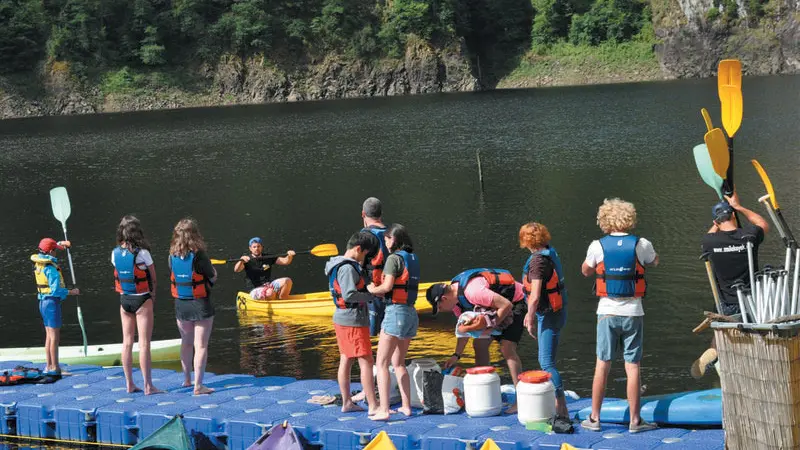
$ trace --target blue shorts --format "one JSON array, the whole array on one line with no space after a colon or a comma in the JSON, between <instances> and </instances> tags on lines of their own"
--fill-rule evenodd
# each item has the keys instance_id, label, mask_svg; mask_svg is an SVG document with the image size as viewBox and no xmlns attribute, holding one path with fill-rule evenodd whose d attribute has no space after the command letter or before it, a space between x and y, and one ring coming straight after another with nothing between
<instances>
[{"instance_id":1,"label":"blue shorts","mask_svg":"<svg viewBox=\"0 0 800 450\"><path fill-rule=\"evenodd\" d=\"M416 336L419 322L417 312L414 306L391 304L386 307L382 325L383 332L391 336L397 337L401 339L409 339Z\"/></svg>"},{"instance_id":2,"label":"blue shorts","mask_svg":"<svg viewBox=\"0 0 800 450\"><path fill-rule=\"evenodd\" d=\"M607 315L598 315L596 352L599 360L612 362L622 349L625 362L630 363L639 363L642 357L643 325L643 316L634 317Z\"/></svg>"},{"instance_id":3,"label":"blue shorts","mask_svg":"<svg viewBox=\"0 0 800 450\"><path fill-rule=\"evenodd\" d=\"M62 301L59 298L49 297L39 301L39 310L43 320L44 326L50 328L61 328L62 324L62 309L61 305Z\"/></svg>"}]
</instances>

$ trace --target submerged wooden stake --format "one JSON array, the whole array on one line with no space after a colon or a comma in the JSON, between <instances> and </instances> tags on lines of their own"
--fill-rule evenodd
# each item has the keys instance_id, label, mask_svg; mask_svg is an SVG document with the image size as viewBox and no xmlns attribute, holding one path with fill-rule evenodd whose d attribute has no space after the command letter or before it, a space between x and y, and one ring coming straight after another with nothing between
<instances>
[{"instance_id":1,"label":"submerged wooden stake","mask_svg":"<svg viewBox=\"0 0 800 450\"><path fill-rule=\"evenodd\" d=\"M482 165L481 167L480 151L478 150L477 149L476 154L478 171L479 179L481 190L483 190L484 186L483 182Z\"/></svg>"}]
</instances>

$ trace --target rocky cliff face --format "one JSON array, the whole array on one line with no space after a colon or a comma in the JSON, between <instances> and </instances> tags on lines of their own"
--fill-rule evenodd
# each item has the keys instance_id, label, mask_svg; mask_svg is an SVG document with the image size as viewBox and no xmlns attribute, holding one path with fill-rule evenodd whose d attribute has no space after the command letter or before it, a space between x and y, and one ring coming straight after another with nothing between
<instances>
[{"instance_id":1,"label":"rocky cliff face","mask_svg":"<svg viewBox=\"0 0 800 450\"><path fill-rule=\"evenodd\" d=\"M796 73L800 72L800 0L771 0L765 7L765 16L757 19L748 13L746 0L736 0L738 20L734 23L729 23L720 18L709 17L709 11L713 8L720 8L724 14L724 7L714 0L665 0L657 10L654 2L656 34L662 42L655 49L661 65L667 75L683 78L715 76L718 60L735 57L741 60L745 74L758 75Z\"/></svg>"},{"instance_id":2,"label":"rocky cliff face","mask_svg":"<svg viewBox=\"0 0 800 450\"><path fill-rule=\"evenodd\" d=\"M479 85L462 43L437 50L422 41L408 44L404 58L371 62L353 60L331 55L324 60L300 68L285 69L266 63L262 56L243 60L234 56L223 56L215 67L201 67L202 76L207 80L206 92L196 93L184 92L178 88L149 93L101 95L97 87L84 86L69 75L68 67L57 63L43 70L42 81L43 91L33 95L24 95L7 80L0 79L0 118L29 116L158 109L183 107L363 97L479 90Z\"/></svg>"}]
</instances>

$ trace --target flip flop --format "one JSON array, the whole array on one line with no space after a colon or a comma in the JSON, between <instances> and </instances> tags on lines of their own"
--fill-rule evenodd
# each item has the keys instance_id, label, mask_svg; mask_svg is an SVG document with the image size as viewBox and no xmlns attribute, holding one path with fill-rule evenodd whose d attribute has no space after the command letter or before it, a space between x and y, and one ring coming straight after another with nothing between
<instances>
[{"instance_id":1,"label":"flip flop","mask_svg":"<svg viewBox=\"0 0 800 450\"><path fill-rule=\"evenodd\" d=\"M332 395L316 395L307 400L307 403L315 404L320 405L326 405L334 403L336 401L336 397Z\"/></svg>"}]
</instances>

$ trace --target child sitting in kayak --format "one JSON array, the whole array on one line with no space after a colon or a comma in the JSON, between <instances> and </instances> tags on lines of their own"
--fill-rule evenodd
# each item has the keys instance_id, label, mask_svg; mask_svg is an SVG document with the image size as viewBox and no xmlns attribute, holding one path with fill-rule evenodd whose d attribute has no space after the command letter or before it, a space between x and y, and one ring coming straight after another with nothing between
<instances>
[{"instance_id":1,"label":"child sitting in kayak","mask_svg":"<svg viewBox=\"0 0 800 450\"><path fill-rule=\"evenodd\" d=\"M513 322L513 317L509 316L501 323L497 324L497 311L481 307L475 307L473 311L467 311L462 313L459 317L456 326L456 337L471 337L475 339L487 338L491 336L501 335L503 330Z\"/></svg>"}]
</instances>

